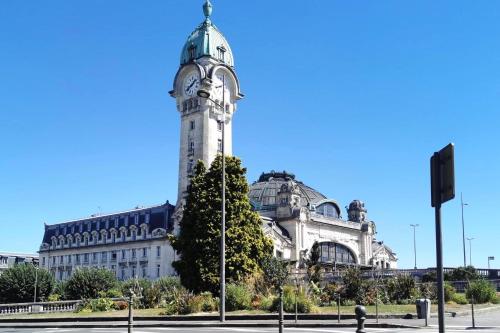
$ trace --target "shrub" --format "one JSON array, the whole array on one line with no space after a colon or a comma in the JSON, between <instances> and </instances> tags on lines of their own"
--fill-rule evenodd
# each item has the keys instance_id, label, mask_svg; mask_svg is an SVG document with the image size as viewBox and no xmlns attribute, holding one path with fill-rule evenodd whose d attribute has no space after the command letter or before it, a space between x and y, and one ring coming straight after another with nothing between
<instances>
[{"instance_id":1,"label":"shrub","mask_svg":"<svg viewBox=\"0 0 500 333\"><path fill-rule=\"evenodd\" d=\"M131 278L121 283L121 291L124 297L129 298L132 291L136 297L134 299L134 307L139 308L143 308L147 307L153 296L149 294L151 292L150 288L152 287L152 281L145 279L135 279ZM147 293L147 297L143 296Z\"/></svg>"},{"instance_id":2,"label":"shrub","mask_svg":"<svg viewBox=\"0 0 500 333\"><path fill-rule=\"evenodd\" d=\"M272 309L276 296L270 295L272 296L265 296L261 297L259 307L258 305L258 309L266 311L272 311Z\"/></svg>"},{"instance_id":3,"label":"shrub","mask_svg":"<svg viewBox=\"0 0 500 333\"><path fill-rule=\"evenodd\" d=\"M252 296L250 292L246 286L232 283L226 286L226 307L228 311L242 310L251 309L251 304Z\"/></svg>"},{"instance_id":4,"label":"shrub","mask_svg":"<svg viewBox=\"0 0 500 333\"><path fill-rule=\"evenodd\" d=\"M35 278L37 282L37 301L44 300L53 292L55 281L52 275L46 270L41 268L37 268L30 264L18 264L5 270L0 276L0 302L5 303L33 302L34 292Z\"/></svg>"},{"instance_id":5,"label":"shrub","mask_svg":"<svg viewBox=\"0 0 500 333\"><path fill-rule=\"evenodd\" d=\"M159 287L162 293L168 293L176 289L182 288L182 286L179 278L178 277L170 276L165 276L155 281L155 282Z\"/></svg>"},{"instance_id":6,"label":"shrub","mask_svg":"<svg viewBox=\"0 0 500 333\"><path fill-rule=\"evenodd\" d=\"M295 301L297 301L297 311L300 313L309 313L313 311L314 307L313 303L307 296L304 291L300 290L296 296L296 291L294 286L285 286L283 290L283 306L284 312L295 312ZM279 309L279 297L275 297L272 302L270 310L277 312Z\"/></svg>"},{"instance_id":7,"label":"shrub","mask_svg":"<svg viewBox=\"0 0 500 333\"><path fill-rule=\"evenodd\" d=\"M123 293L121 291L118 287L115 287L105 292L105 297L112 298L118 298L123 297Z\"/></svg>"},{"instance_id":8,"label":"shrub","mask_svg":"<svg viewBox=\"0 0 500 333\"><path fill-rule=\"evenodd\" d=\"M94 312L109 311L115 308L115 302L108 298L96 298L98 299L93 299L87 300L83 303L82 307L79 310L79 312L88 312L90 309L90 312Z\"/></svg>"},{"instance_id":9,"label":"shrub","mask_svg":"<svg viewBox=\"0 0 500 333\"><path fill-rule=\"evenodd\" d=\"M455 281L461 281L476 280L481 279L481 277L477 271L473 266L468 266L466 267L459 267L455 269L453 269L451 273L447 274L445 277L446 280Z\"/></svg>"},{"instance_id":10,"label":"shrub","mask_svg":"<svg viewBox=\"0 0 500 333\"><path fill-rule=\"evenodd\" d=\"M190 314L190 309L189 304L190 300L194 295L186 289L182 287L180 288L176 288L172 289L171 293L168 300L165 305L165 311L163 314L169 315L180 314Z\"/></svg>"},{"instance_id":11,"label":"shrub","mask_svg":"<svg viewBox=\"0 0 500 333\"><path fill-rule=\"evenodd\" d=\"M115 301L114 304L114 308L117 310L123 310L128 309L128 302L124 301Z\"/></svg>"},{"instance_id":12,"label":"shrub","mask_svg":"<svg viewBox=\"0 0 500 333\"><path fill-rule=\"evenodd\" d=\"M55 286L53 292L53 294L56 294L60 296L61 297L57 300L65 300L67 299L66 294L66 288L67 282L65 281L56 281Z\"/></svg>"},{"instance_id":13,"label":"shrub","mask_svg":"<svg viewBox=\"0 0 500 333\"><path fill-rule=\"evenodd\" d=\"M458 304L464 305L468 303L466 298L464 294L455 293L452 298L452 301Z\"/></svg>"},{"instance_id":14,"label":"shrub","mask_svg":"<svg viewBox=\"0 0 500 333\"><path fill-rule=\"evenodd\" d=\"M473 302L479 304L496 301L497 296L496 295L496 291L492 284L485 280L480 280L472 281L466 291L466 297L471 301L473 297Z\"/></svg>"},{"instance_id":15,"label":"shrub","mask_svg":"<svg viewBox=\"0 0 500 333\"><path fill-rule=\"evenodd\" d=\"M118 284L114 273L109 270L102 268L77 268L75 271L67 282L66 287L66 295L68 299L92 299L97 298L100 292L106 292L113 288Z\"/></svg>"},{"instance_id":16,"label":"shrub","mask_svg":"<svg viewBox=\"0 0 500 333\"><path fill-rule=\"evenodd\" d=\"M53 302L60 301L61 299L60 295L58 294L52 294L48 296L47 301L49 302Z\"/></svg>"},{"instance_id":17,"label":"shrub","mask_svg":"<svg viewBox=\"0 0 500 333\"><path fill-rule=\"evenodd\" d=\"M456 293L456 291L454 287L449 282L445 282L443 288L444 286L444 296L445 302L451 301Z\"/></svg>"},{"instance_id":18,"label":"shrub","mask_svg":"<svg viewBox=\"0 0 500 333\"><path fill-rule=\"evenodd\" d=\"M403 275L399 275L395 277L385 281L385 287L387 291L390 301L396 303L401 304L408 301L408 302L412 301L416 298L417 292L415 280L410 276Z\"/></svg>"},{"instance_id":19,"label":"shrub","mask_svg":"<svg viewBox=\"0 0 500 333\"><path fill-rule=\"evenodd\" d=\"M346 300L353 300L356 302L361 301L362 297L362 285L363 283L360 270L356 268L349 268L344 271L342 275L342 280L344 285L341 291L341 299Z\"/></svg>"},{"instance_id":20,"label":"shrub","mask_svg":"<svg viewBox=\"0 0 500 333\"><path fill-rule=\"evenodd\" d=\"M437 288L434 282L425 282L425 283L421 283L419 286L419 292L421 297L433 300L437 300Z\"/></svg>"}]
</instances>

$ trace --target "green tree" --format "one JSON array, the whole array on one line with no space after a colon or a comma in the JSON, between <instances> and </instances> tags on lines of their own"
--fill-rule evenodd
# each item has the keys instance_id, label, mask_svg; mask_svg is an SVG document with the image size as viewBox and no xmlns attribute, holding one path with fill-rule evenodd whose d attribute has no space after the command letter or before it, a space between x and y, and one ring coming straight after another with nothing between
<instances>
[{"instance_id":1,"label":"green tree","mask_svg":"<svg viewBox=\"0 0 500 333\"><path fill-rule=\"evenodd\" d=\"M36 280L37 290L37 301L44 300L52 293L55 285L55 280L51 274L47 270L36 267L30 264L18 264L4 271L0 276L0 302L5 303L32 302L34 298L35 279Z\"/></svg>"},{"instance_id":2,"label":"green tree","mask_svg":"<svg viewBox=\"0 0 500 333\"><path fill-rule=\"evenodd\" d=\"M65 294L67 299L75 300L80 299L85 299L98 298L101 292L107 292L113 288L117 288L117 280L113 272L104 268L89 268L85 267L76 269L65 285Z\"/></svg>"},{"instance_id":3,"label":"green tree","mask_svg":"<svg viewBox=\"0 0 500 333\"><path fill-rule=\"evenodd\" d=\"M187 288L196 292L210 291L218 295L219 287L219 268L220 252L219 247L221 235L221 188L222 158L219 154L207 171L201 160L197 163L194 174L191 180L182 219L180 223L180 234L176 237L170 236L174 248L180 255L180 259L172 264L179 274L183 285ZM241 166L241 161L235 157L226 157L226 254L226 276L228 280L238 282L259 269L259 265L263 258L272 252L272 241L264 236L262 229L262 223L258 214L252 210L247 194L249 189L245 175L246 169Z\"/></svg>"},{"instance_id":4,"label":"green tree","mask_svg":"<svg viewBox=\"0 0 500 333\"><path fill-rule=\"evenodd\" d=\"M277 258L269 256L265 258L262 262L262 268L264 279L269 286L278 289L283 286L286 282L288 278L289 274L288 266L287 262L283 261Z\"/></svg>"},{"instance_id":5,"label":"green tree","mask_svg":"<svg viewBox=\"0 0 500 333\"><path fill-rule=\"evenodd\" d=\"M481 279L481 276L473 266L468 266L466 267L459 267L452 270L451 273L447 274L446 279L444 280L455 281L463 281L476 280Z\"/></svg>"}]
</instances>

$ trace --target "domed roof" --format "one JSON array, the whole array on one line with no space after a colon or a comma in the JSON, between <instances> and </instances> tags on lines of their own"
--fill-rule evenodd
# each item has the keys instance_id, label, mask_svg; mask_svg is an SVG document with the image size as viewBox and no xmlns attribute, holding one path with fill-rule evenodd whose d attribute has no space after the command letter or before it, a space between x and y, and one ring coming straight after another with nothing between
<instances>
[{"instance_id":1,"label":"domed roof","mask_svg":"<svg viewBox=\"0 0 500 333\"><path fill-rule=\"evenodd\" d=\"M295 185L301 198L300 202L301 206L309 206L318 202L325 200L326 196L306 185L300 181L295 180L295 175L285 171L281 172L270 171L272 172L262 174L257 181L250 185L249 197L251 202L255 209L260 211L265 210L275 210L278 204L277 196L283 185L290 187L290 185Z\"/></svg>"},{"instance_id":2,"label":"domed roof","mask_svg":"<svg viewBox=\"0 0 500 333\"><path fill-rule=\"evenodd\" d=\"M182 50L180 60L181 65L185 64L193 60L205 56L209 56L229 66L234 66L234 61L232 52L228 42L222 34L211 21L210 18L212 11L212 6L209 0L207 0L203 7L204 13L206 18L204 22L199 25L189 36Z\"/></svg>"}]
</instances>

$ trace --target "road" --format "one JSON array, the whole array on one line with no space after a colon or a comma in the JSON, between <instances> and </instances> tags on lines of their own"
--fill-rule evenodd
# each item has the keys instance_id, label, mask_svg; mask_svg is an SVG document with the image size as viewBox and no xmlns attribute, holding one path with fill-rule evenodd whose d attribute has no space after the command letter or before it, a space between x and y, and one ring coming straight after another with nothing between
<instances>
[{"instance_id":1,"label":"road","mask_svg":"<svg viewBox=\"0 0 500 333\"><path fill-rule=\"evenodd\" d=\"M202 328L198 327L192 328L177 328L167 327L165 328L140 328L134 329L134 333L158 333L162 332L175 333L189 333L193 332L200 333L246 333L259 332L266 333L274 333L278 332L278 327L271 328L267 327L259 328L245 328L223 327ZM24 328L10 329L0 329L0 333L20 333L24 332L29 333L88 333L123 333L127 332L127 328L77 328L73 329L67 328L57 328L35 329ZM354 333L356 328L285 328L283 333ZM417 329L401 328L397 329L391 328L367 328L366 333L418 333L431 333L439 331L436 327L424 328ZM447 327L446 332L453 333L458 333L473 332L477 330L466 329L463 327ZM479 329L478 332L496 333L500 333L500 327L495 328Z\"/></svg>"}]
</instances>

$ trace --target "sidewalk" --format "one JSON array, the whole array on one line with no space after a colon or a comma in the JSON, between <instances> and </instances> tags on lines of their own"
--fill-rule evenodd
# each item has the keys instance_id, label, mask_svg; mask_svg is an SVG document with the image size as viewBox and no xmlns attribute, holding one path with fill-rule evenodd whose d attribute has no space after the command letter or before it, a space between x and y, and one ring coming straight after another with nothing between
<instances>
[{"instance_id":1,"label":"sidewalk","mask_svg":"<svg viewBox=\"0 0 500 333\"><path fill-rule=\"evenodd\" d=\"M156 318L158 317L135 317L134 322L134 327L278 327L277 313L268 315L231 315L226 317L226 322L220 323L217 316L181 316ZM110 328L127 327L127 317L115 318L99 318L85 317L83 318L52 318L40 319L36 318L24 319L0 319L0 328L19 328L23 327L36 328ZM284 323L285 327L319 328L324 327L356 327L356 321L353 315L344 315L339 323L335 314L321 315L314 314L308 315L299 315L299 321L295 323L294 314L287 314ZM379 316L378 324L374 316L369 316L365 322L365 327L394 328L425 328L425 321L421 319L402 319L403 315L395 316ZM500 327L500 306L481 309L476 312L476 327ZM453 317L449 312L445 318L445 326L467 328L473 325L469 312L465 311ZM430 328L435 328L439 322L436 316L432 316L428 323Z\"/></svg>"}]
</instances>

